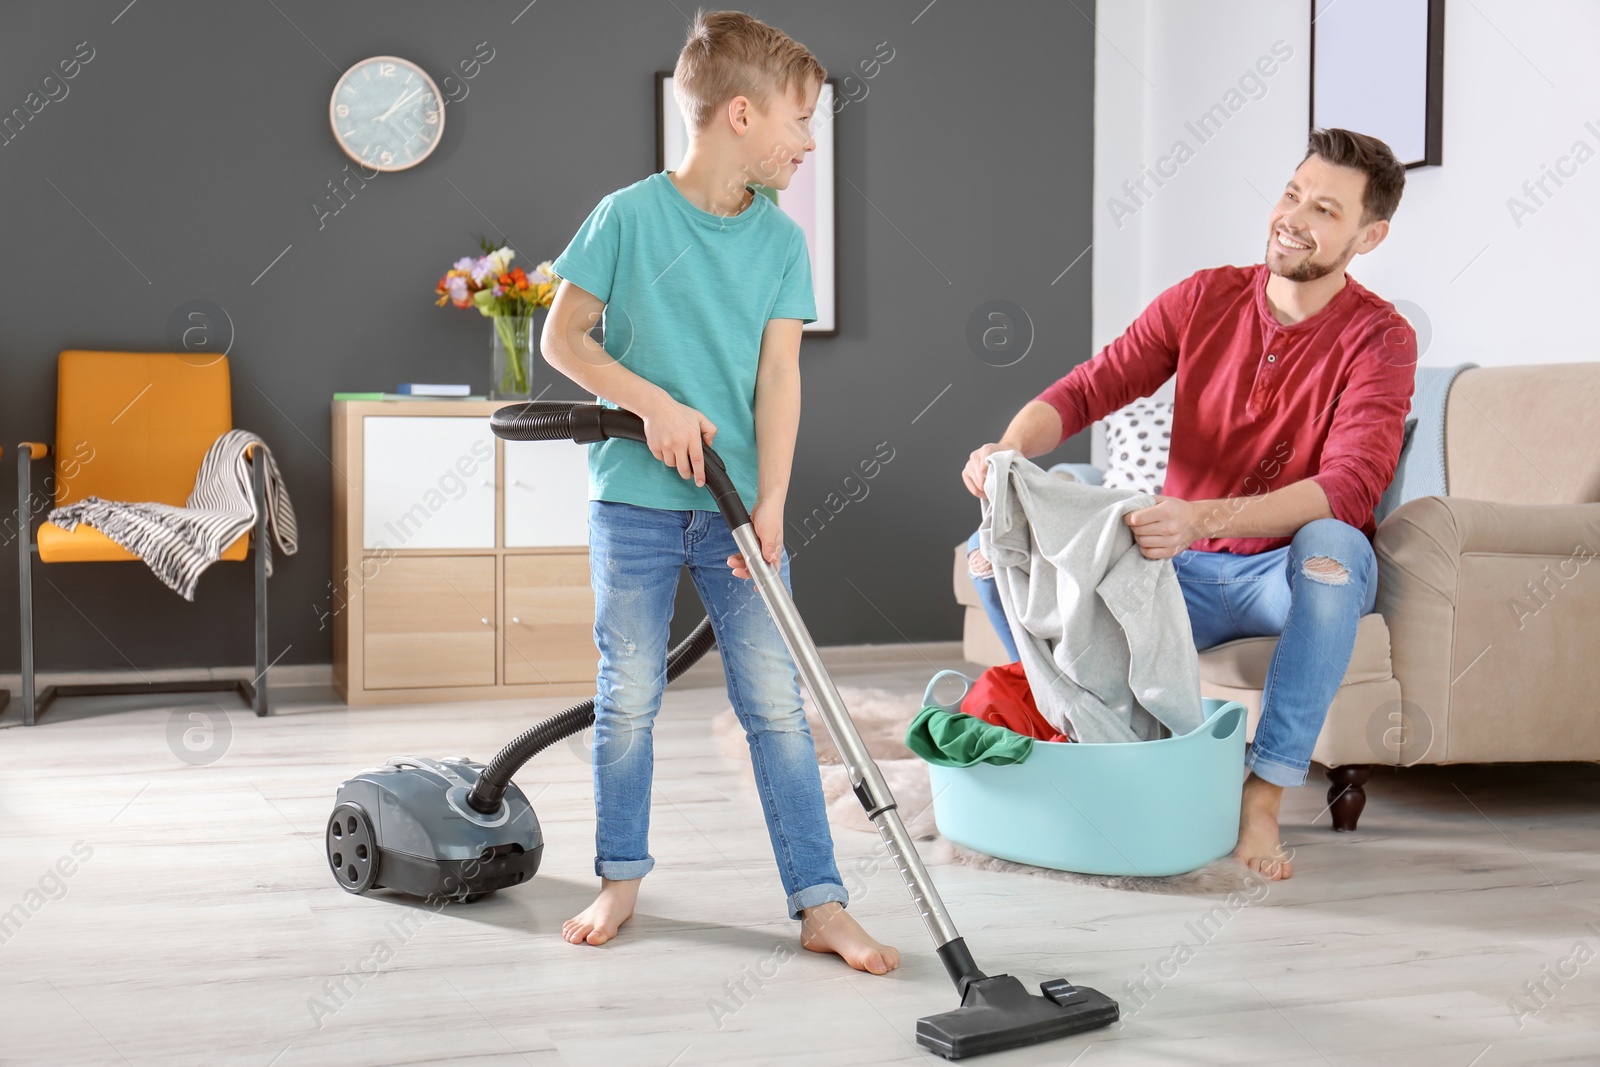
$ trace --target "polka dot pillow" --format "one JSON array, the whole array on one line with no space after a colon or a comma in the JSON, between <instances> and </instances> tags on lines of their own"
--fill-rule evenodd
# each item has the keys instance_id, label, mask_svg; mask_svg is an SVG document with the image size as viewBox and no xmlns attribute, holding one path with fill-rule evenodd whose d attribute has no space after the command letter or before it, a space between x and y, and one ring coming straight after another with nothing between
<instances>
[{"instance_id":1,"label":"polka dot pillow","mask_svg":"<svg viewBox=\"0 0 1600 1067\"><path fill-rule=\"evenodd\" d=\"M1145 398L1133 402L1103 420L1109 464L1103 483L1106 487L1132 489L1160 495L1166 477L1172 420L1172 402Z\"/></svg>"}]
</instances>

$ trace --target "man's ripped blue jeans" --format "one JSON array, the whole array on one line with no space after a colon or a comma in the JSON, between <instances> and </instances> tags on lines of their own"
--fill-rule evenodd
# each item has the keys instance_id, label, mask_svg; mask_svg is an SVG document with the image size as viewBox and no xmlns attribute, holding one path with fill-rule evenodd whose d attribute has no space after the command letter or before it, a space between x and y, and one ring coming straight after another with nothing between
<instances>
[{"instance_id":1,"label":"man's ripped blue jeans","mask_svg":"<svg viewBox=\"0 0 1600 1067\"><path fill-rule=\"evenodd\" d=\"M1172 559L1187 605L1196 648L1202 651L1237 638L1281 635L1267 671L1261 716L1246 764L1262 779L1284 787L1304 784L1313 750L1330 705L1349 666L1359 619L1374 609L1376 593L1376 560L1370 540L1357 528L1331 517L1303 525L1287 547L1252 555L1186 550ZM972 576L979 596L1013 663L1019 656L992 576ZM969 552L978 548L976 532L968 542Z\"/></svg>"}]
</instances>

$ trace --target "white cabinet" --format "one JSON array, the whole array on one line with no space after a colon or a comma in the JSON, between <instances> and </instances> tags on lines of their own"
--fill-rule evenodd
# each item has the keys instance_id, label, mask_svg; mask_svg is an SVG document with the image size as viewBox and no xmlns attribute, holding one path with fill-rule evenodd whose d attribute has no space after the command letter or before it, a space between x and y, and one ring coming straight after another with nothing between
<instances>
[{"instance_id":1,"label":"white cabinet","mask_svg":"<svg viewBox=\"0 0 1600 1067\"><path fill-rule=\"evenodd\" d=\"M588 487L587 448L568 441L507 442L504 446L504 546L511 548L587 546Z\"/></svg>"},{"instance_id":2,"label":"white cabinet","mask_svg":"<svg viewBox=\"0 0 1600 1067\"><path fill-rule=\"evenodd\" d=\"M570 441L500 442L488 427L491 414L503 405L494 401L335 400L332 426L334 571L322 617L333 629L334 685L350 704L491 699L512 695L575 696L593 693L598 657L593 638L594 606L589 584L587 449Z\"/></svg>"},{"instance_id":3,"label":"white cabinet","mask_svg":"<svg viewBox=\"0 0 1600 1067\"><path fill-rule=\"evenodd\" d=\"M363 418L363 546L368 549L493 549L496 545L495 439L483 417L418 417L396 416ZM582 451L568 442L567 449Z\"/></svg>"}]
</instances>

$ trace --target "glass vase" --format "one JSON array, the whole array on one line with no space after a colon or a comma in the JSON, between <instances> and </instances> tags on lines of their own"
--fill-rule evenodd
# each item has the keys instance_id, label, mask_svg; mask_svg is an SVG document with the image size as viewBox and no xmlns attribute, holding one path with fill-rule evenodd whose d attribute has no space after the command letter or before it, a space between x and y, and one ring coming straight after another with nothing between
<instances>
[{"instance_id":1,"label":"glass vase","mask_svg":"<svg viewBox=\"0 0 1600 1067\"><path fill-rule=\"evenodd\" d=\"M532 372L534 347L540 331L538 315L489 315L492 325L492 372L490 397L495 400L527 400L532 398Z\"/></svg>"}]
</instances>

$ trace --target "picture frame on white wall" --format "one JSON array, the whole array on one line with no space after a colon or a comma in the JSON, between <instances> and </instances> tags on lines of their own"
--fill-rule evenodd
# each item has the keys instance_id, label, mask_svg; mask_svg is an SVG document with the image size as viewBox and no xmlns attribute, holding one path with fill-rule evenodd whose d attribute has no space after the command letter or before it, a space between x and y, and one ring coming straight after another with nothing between
<instances>
[{"instance_id":1,"label":"picture frame on white wall","mask_svg":"<svg viewBox=\"0 0 1600 1067\"><path fill-rule=\"evenodd\" d=\"M1442 133L1445 0L1311 0L1311 61L1310 128L1342 128L1372 136L1384 141L1407 168L1442 165Z\"/></svg>"},{"instance_id":2,"label":"picture frame on white wall","mask_svg":"<svg viewBox=\"0 0 1600 1067\"><path fill-rule=\"evenodd\" d=\"M837 175L833 121L835 113L834 101L839 99L837 80L830 77L823 85L814 111L812 134L816 147L783 191L761 186L761 192L799 224L806 237L818 319L802 326L806 336L838 336L838 302ZM673 94L671 72L656 72L657 145L656 173L680 166L688 144L688 131Z\"/></svg>"}]
</instances>

